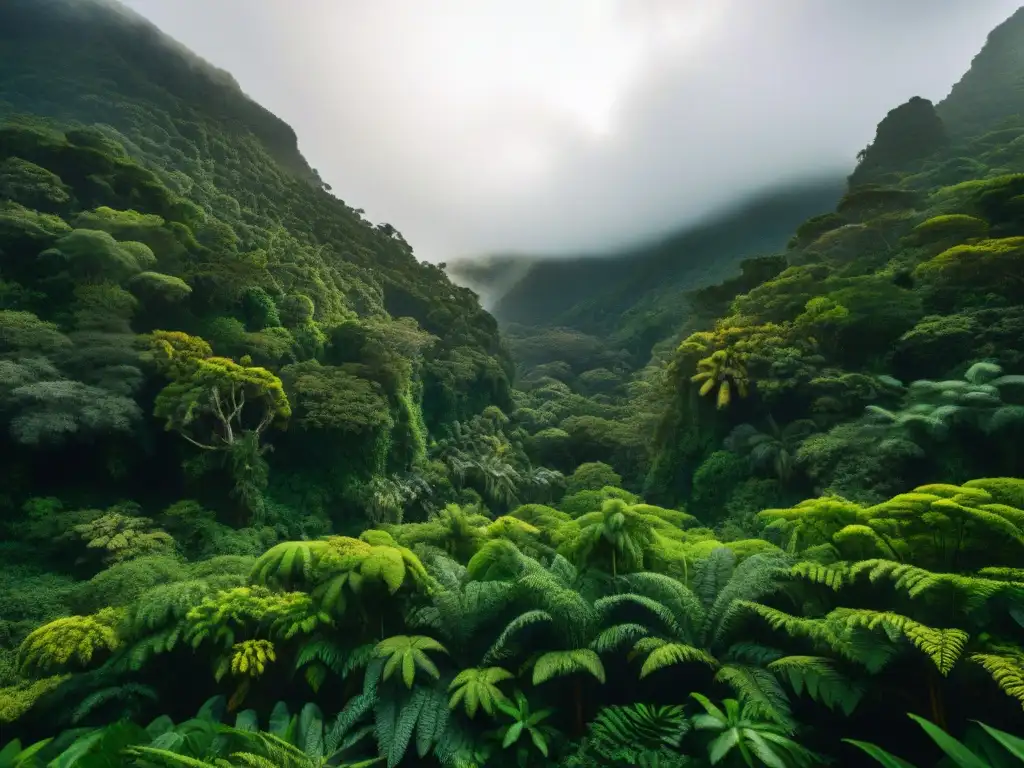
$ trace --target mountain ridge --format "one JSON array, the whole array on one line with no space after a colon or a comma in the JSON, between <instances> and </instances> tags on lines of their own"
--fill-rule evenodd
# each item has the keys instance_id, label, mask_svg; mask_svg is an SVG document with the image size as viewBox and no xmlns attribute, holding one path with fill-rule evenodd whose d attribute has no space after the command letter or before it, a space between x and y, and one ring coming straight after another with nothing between
<instances>
[{"instance_id":1,"label":"mountain ridge","mask_svg":"<svg viewBox=\"0 0 1024 768\"><path fill-rule=\"evenodd\" d=\"M845 178L827 176L809 178L750 195L745 200L707 220L610 255L555 258L511 257L447 264L447 273L488 298L488 309L503 325L564 326L601 337L614 337L622 319L632 314L636 319L636 332L618 340L641 362L656 342L671 334L683 319L682 303L658 300L666 294L700 288L730 277L743 259L782 250L796 226L811 216L832 208L843 193ZM499 296L493 296L493 285L505 281L509 284Z\"/></svg>"},{"instance_id":2,"label":"mountain ridge","mask_svg":"<svg viewBox=\"0 0 1024 768\"><path fill-rule=\"evenodd\" d=\"M164 32L146 18L116 0L5 0L0 10L0 43L37 34L35 26L46 25L46 35L67 38L69 55L78 55L75 48L88 49L92 46L107 46L115 50L129 64L146 72L146 76L177 97L196 102L227 125L238 124L254 134L282 167L313 186L322 186L322 181L298 149L298 136L290 125L246 94L234 76L204 59ZM120 81L118 86L131 86Z\"/></svg>"}]
</instances>

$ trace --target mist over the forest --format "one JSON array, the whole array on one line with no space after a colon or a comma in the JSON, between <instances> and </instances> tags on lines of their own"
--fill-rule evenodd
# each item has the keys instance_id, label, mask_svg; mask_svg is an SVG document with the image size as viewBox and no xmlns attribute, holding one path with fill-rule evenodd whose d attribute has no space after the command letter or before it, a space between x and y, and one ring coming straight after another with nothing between
<instances>
[{"instance_id":1,"label":"mist over the forest","mask_svg":"<svg viewBox=\"0 0 1024 768\"><path fill-rule=\"evenodd\" d=\"M755 190L801 178L848 172L885 112L916 94L938 102L967 67L989 31L1016 8L1014 0L814 3L786 0L765 5L746 0L715 2L594 2L583 7L572 0L480 3L458 0L421 5L395 0L366 3L308 0L299 4L146 0L125 2L215 65L233 73L245 91L296 129L303 153L338 195L366 210L368 218L397 226L421 258L438 261L495 252L537 252L552 256L613 250L665 233L747 198Z\"/></svg>"}]
</instances>

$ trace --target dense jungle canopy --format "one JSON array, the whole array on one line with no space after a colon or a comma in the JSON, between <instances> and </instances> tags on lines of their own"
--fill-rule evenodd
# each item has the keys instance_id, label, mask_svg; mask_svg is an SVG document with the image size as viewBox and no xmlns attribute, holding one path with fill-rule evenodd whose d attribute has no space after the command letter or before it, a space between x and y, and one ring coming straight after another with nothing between
<instances>
[{"instance_id":1,"label":"dense jungle canopy","mask_svg":"<svg viewBox=\"0 0 1024 768\"><path fill-rule=\"evenodd\" d=\"M824 182L776 205L757 205L701 235L652 245L629 283L610 267L567 307L547 305L502 326L439 266L419 261L398 231L338 199L299 153L293 130L244 95L237 83L140 20L92 2L5 0L0 6L0 768L142 766L645 766L940 765L1009 767L1023 762L1024 676L1024 66L1024 9L998 28L945 102L913 98L885 116L841 191ZM580 262L550 268L576 283L588 264ZM741 219L750 240L723 242Z\"/></svg>"}]
</instances>

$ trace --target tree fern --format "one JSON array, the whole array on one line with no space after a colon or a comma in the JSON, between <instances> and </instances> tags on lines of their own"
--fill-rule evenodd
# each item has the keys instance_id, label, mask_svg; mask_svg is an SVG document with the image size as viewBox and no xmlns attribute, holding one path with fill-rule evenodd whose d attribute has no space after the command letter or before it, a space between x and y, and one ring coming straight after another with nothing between
<instances>
[{"instance_id":1,"label":"tree fern","mask_svg":"<svg viewBox=\"0 0 1024 768\"><path fill-rule=\"evenodd\" d=\"M497 617L513 598L514 584L501 581L460 581L443 584L430 595L430 604L413 609L407 616L406 623L409 627L426 629L442 637L454 654L463 655L478 636L478 628Z\"/></svg>"}]
</instances>

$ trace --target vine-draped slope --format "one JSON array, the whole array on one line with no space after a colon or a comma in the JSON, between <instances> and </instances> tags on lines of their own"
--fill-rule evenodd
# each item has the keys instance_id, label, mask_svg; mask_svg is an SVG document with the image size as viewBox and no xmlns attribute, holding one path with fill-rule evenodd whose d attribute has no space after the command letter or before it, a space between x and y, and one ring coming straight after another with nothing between
<instances>
[{"instance_id":1,"label":"vine-draped slope","mask_svg":"<svg viewBox=\"0 0 1024 768\"><path fill-rule=\"evenodd\" d=\"M439 267L421 263L393 226L372 224L332 194L298 152L295 134L221 73L122 8L82 0L8 0L0 6L0 717L0 768L143 766L298 768L333 766L727 766L910 765L933 765L943 752L970 767L1015 765L1024 723L1024 227L1024 107L1019 90L1024 12L1000 27L945 103L913 98L884 117L834 209L799 224L783 253L744 253L737 243L774 243L795 209L818 204L819 193L751 211L716 270L744 255L739 273L711 287L676 272L661 290L586 296L560 318L506 328L507 352L495 320Z\"/></svg>"}]
</instances>

